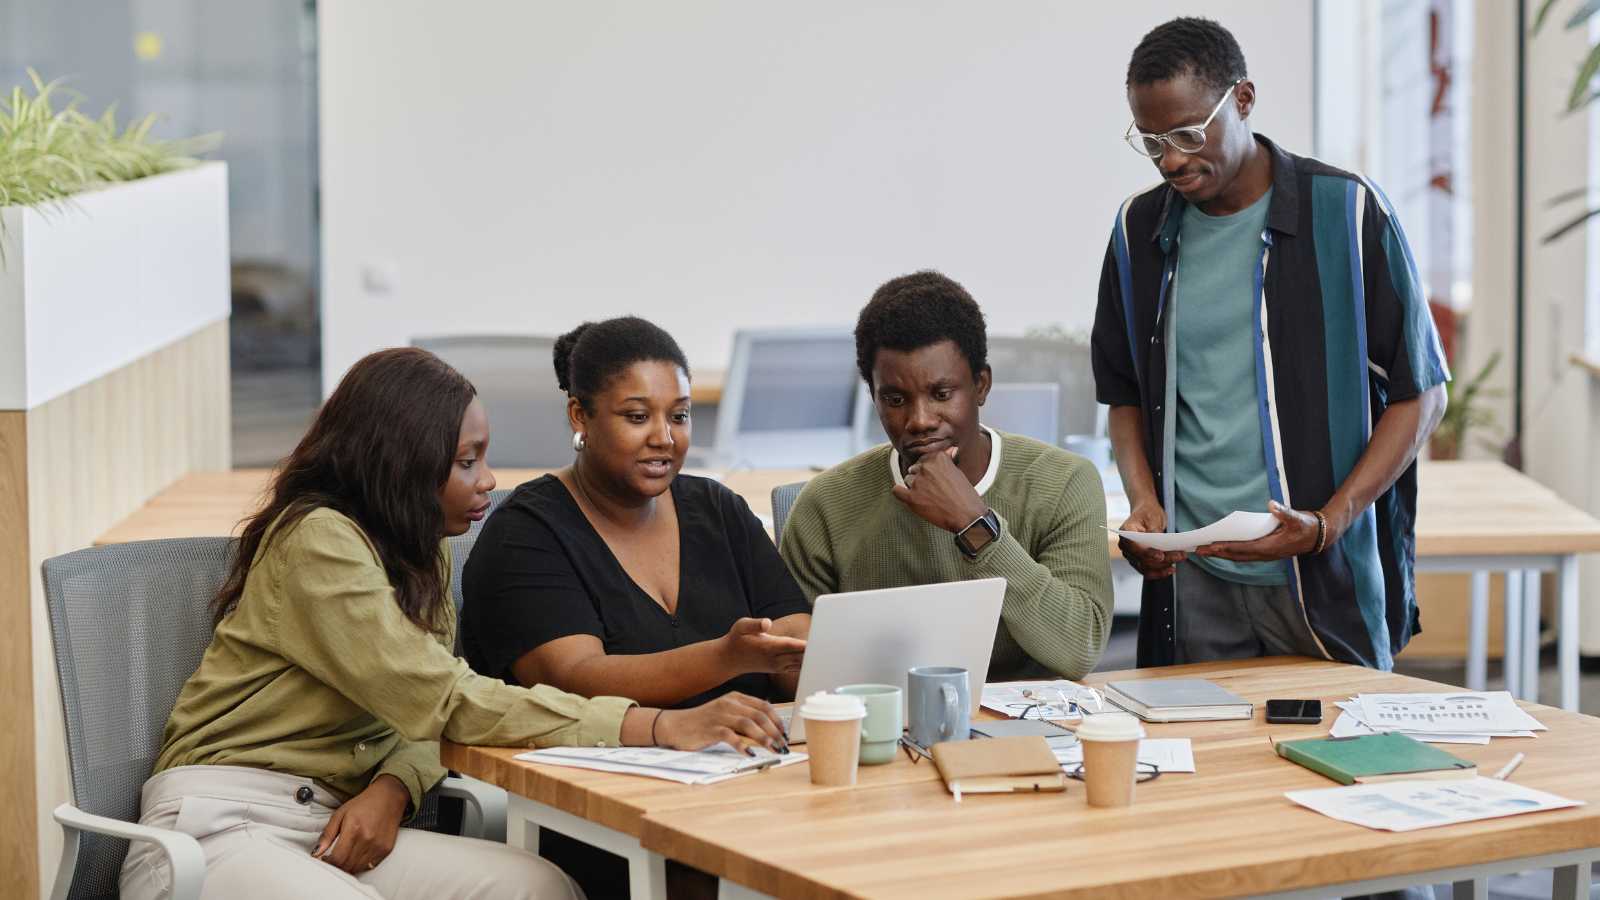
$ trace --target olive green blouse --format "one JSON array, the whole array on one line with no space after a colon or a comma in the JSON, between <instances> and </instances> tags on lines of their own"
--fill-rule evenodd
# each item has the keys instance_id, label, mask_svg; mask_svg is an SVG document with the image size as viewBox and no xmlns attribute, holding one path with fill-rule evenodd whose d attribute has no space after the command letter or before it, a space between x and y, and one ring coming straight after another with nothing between
<instances>
[{"instance_id":1,"label":"olive green blouse","mask_svg":"<svg viewBox=\"0 0 1600 900\"><path fill-rule=\"evenodd\" d=\"M456 624L453 604L443 604L447 620L441 633L428 633L404 616L372 543L354 521L332 509L318 508L282 534L270 534L254 560L237 607L222 620L196 672L187 680L167 724L155 771L196 764L249 766L313 778L347 800L382 774L392 774L407 786L415 811L423 794L443 777L437 742L441 737L463 743L507 746L618 745L623 715L634 702L616 697L585 698L542 685L527 689L478 675L452 653ZM449 572L448 545L442 545L442 561Z\"/></svg>"}]
</instances>

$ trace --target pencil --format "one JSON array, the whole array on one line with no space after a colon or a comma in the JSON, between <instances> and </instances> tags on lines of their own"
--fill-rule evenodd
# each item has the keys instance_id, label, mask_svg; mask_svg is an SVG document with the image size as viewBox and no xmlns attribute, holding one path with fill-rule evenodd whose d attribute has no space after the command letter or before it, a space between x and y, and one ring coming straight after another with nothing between
<instances>
[{"instance_id":1,"label":"pencil","mask_svg":"<svg viewBox=\"0 0 1600 900\"><path fill-rule=\"evenodd\" d=\"M1507 764L1494 775L1494 778L1501 780L1507 779L1516 769L1521 764L1525 757L1524 753L1518 752Z\"/></svg>"}]
</instances>

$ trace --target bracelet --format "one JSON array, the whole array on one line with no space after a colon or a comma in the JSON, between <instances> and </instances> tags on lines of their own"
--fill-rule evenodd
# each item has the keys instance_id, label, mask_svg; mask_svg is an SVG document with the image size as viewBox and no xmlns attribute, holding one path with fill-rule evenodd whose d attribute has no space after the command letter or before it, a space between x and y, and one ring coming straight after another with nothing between
<instances>
[{"instance_id":1,"label":"bracelet","mask_svg":"<svg viewBox=\"0 0 1600 900\"><path fill-rule=\"evenodd\" d=\"M658 746L656 735L656 726L661 715L666 710L658 710L657 715L652 719L651 738L651 746Z\"/></svg>"},{"instance_id":2,"label":"bracelet","mask_svg":"<svg viewBox=\"0 0 1600 900\"><path fill-rule=\"evenodd\" d=\"M1317 518L1317 535L1315 547L1312 551L1312 555L1320 554L1323 550L1325 545L1327 522L1325 515L1319 511L1313 511L1313 515Z\"/></svg>"}]
</instances>

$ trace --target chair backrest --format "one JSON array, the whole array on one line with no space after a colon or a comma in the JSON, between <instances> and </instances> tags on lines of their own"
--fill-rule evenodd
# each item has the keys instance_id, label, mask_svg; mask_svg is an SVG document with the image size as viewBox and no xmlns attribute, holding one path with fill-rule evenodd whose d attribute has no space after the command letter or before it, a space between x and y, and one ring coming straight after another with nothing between
<instances>
[{"instance_id":1,"label":"chair backrest","mask_svg":"<svg viewBox=\"0 0 1600 900\"><path fill-rule=\"evenodd\" d=\"M1057 429L1051 443L1059 446L1065 434L1097 434L1104 431L1104 417L1097 402L1089 347L1086 343L1045 338L990 336L988 340L988 360L996 383L1054 383L1059 385Z\"/></svg>"},{"instance_id":2,"label":"chair backrest","mask_svg":"<svg viewBox=\"0 0 1600 900\"><path fill-rule=\"evenodd\" d=\"M1059 385L1052 383L1005 383L995 382L979 415L982 423L1000 431L1028 436L1054 446L1060 446L1062 435L1059 430ZM854 444L857 453L888 440L867 390L863 384L856 400L855 431Z\"/></svg>"},{"instance_id":3,"label":"chair backrest","mask_svg":"<svg viewBox=\"0 0 1600 900\"><path fill-rule=\"evenodd\" d=\"M214 631L209 604L224 580L235 542L221 537L159 540L91 548L48 559L42 564L45 595L63 704L74 803L86 812L132 822L138 819L140 791L161 748L164 727L183 684L196 669ZM115 898L127 840L86 833L81 842L68 898Z\"/></svg>"},{"instance_id":4,"label":"chair backrest","mask_svg":"<svg viewBox=\"0 0 1600 900\"><path fill-rule=\"evenodd\" d=\"M513 492L513 488L491 490L489 497L489 510L483 519L473 523L465 534L448 538L452 564L450 588L458 623L464 602L462 583L464 568L478 535L489 518L508 496ZM460 655L460 635L458 627L456 651Z\"/></svg>"},{"instance_id":5,"label":"chair backrest","mask_svg":"<svg viewBox=\"0 0 1600 900\"><path fill-rule=\"evenodd\" d=\"M566 423L567 395L558 388L552 361L555 338L542 336L488 335L455 336L414 338L411 344L434 353L472 381L490 418L491 432L490 459L495 466L542 468L564 466L572 461L571 433Z\"/></svg>"},{"instance_id":6,"label":"chair backrest","mask_svg":"<svg viewBox=\"0 0 1600 900\"><path fill-rule=\"evenodd\" d=\"M781 546L781 537L783 526L794 503L806 482L796 482L776 486L771 492L773 532L774 543Z\"/></svg>"},{"instance_id":7,"label":"chair backrest","mask_svg":"<svg viewBox=\"0 0 1600 900\"><path fill-rule=\"evenodd\" d=\"M1027 436L1053 446L1060 446L1061 434L1058 429L1059 415L1059 385L1052 383L995 383L991 389L982 412L983 422L999 431Z\"/></svg>"},{"instance_id":8,"label":"chair backrest","mask_svg":"<svg viewBox=\"0 0 1600 900\"><path fill-rule=\"evenodd\" d=\"M718 408L714 455L719 465L761 467L830 466L853 455L852 424L857 380L853 332L847 327L738 331Z\"/></svg>"}]
</instances>

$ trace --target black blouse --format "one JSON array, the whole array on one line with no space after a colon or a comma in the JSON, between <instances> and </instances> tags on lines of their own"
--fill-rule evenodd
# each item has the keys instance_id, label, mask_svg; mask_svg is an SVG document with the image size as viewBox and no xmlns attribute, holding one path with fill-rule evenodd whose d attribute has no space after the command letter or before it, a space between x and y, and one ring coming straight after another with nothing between
<instances>
[{"instance_id":1,"label":"black blouse","mask_svg":"<svg viewBox=\"0 0 1600 900\"><path fill-rule=\"evenodd\" d=\"M670 614L633 581L558 478L547 475L518 487L491 515L476 540L463 573L462 651L475 671L516 684L510 666L523 655L549 641L578 633L599 637L607 654L638 654L658 652L724 636L738 617L778 618L812 611L762 526L742 498L717 481L681 474L670 484L679 522L680 570L677 612ZM745 674L677 705L690 707L734 690L770 700L774 689L768 674Z\"/></svg>"}]
</instances>

